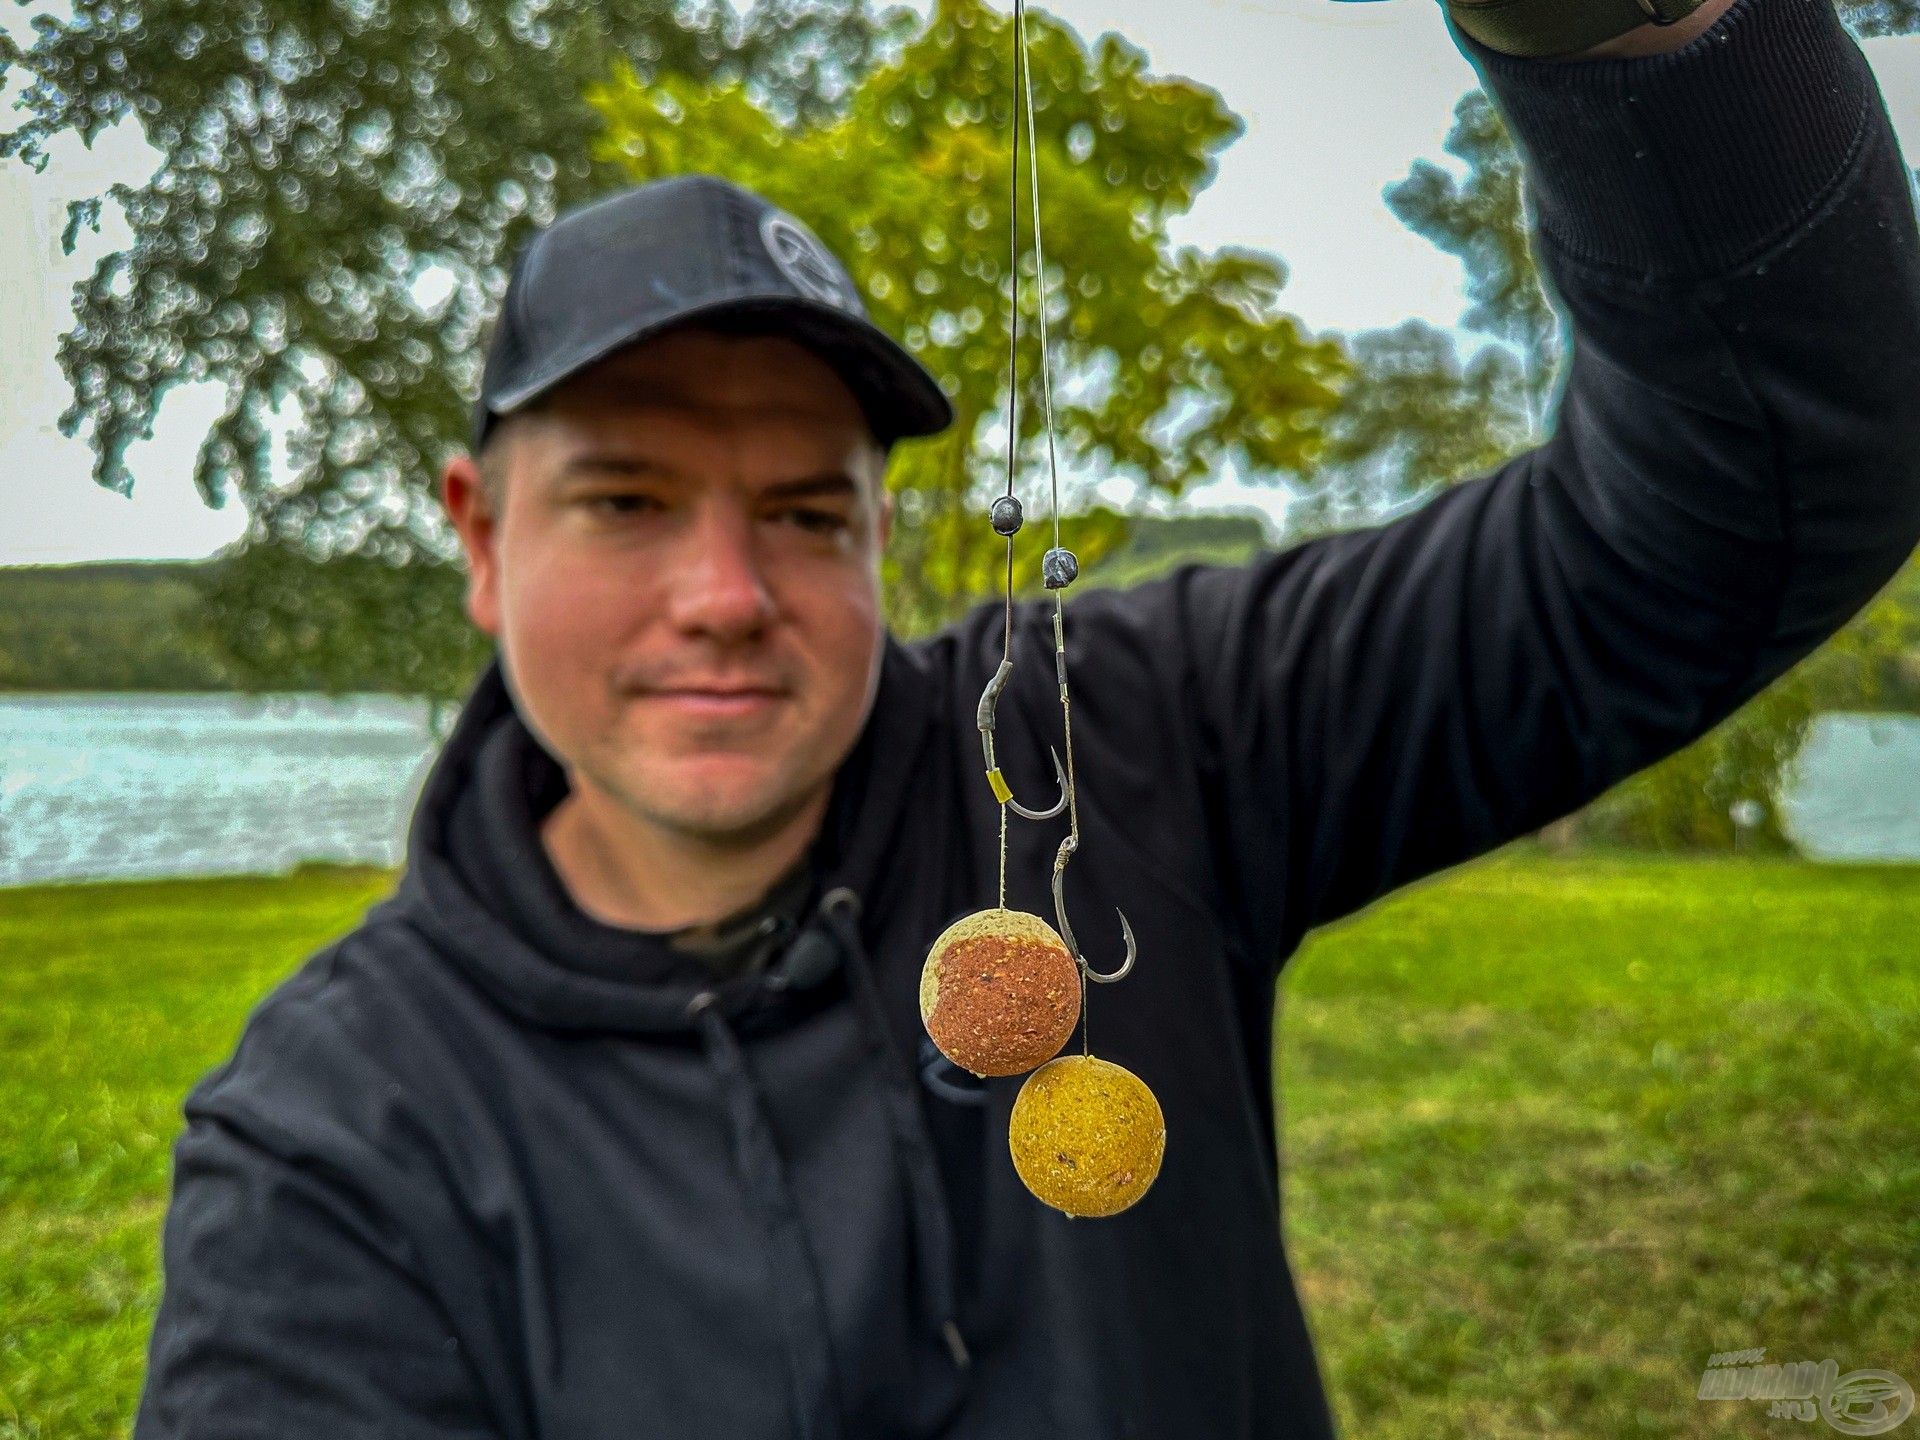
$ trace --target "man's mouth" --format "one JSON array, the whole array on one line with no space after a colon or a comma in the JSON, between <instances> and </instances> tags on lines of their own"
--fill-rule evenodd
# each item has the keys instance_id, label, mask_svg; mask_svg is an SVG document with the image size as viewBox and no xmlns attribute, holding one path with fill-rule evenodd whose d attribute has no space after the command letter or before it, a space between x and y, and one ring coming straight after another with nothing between
<instances>
[{"instance_id":1,"label":"man's mouth","mask_svg":"<svg viewBox=\"0 0 1920 1440\"><path fill-rule=\"evenodd\" d=\"M731 719L753 717L769 711L787 696L784 691L768 687L705 686L651 688L640 695L639 699L689 717L712 719Z\"/></svg>"}]
</instances>

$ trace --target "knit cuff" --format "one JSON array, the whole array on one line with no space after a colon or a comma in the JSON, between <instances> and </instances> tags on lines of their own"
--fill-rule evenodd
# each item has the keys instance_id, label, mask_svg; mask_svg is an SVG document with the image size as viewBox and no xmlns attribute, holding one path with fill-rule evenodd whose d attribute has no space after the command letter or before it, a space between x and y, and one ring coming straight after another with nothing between
<instances>
[{"instance_id":1,"label":"knit cuff","mask_svg":"<svg viewBox=\"0 0 1920 1440\"><path fill-rule=\"evenodd\" d=\"M1888 124L1866 59L1837 17L1831 0L1737 0L1709 29L1677 51L1655 56L1583 61L1528 60L1496 53L1456 29L1454 35L1505 116L1524 157L1540 230L1561 250L1578 261L1643 279L1702 279L1726 273L1755 257L1797 228L1836 189L1875 117Z\"/></svg>"}]
</instances>

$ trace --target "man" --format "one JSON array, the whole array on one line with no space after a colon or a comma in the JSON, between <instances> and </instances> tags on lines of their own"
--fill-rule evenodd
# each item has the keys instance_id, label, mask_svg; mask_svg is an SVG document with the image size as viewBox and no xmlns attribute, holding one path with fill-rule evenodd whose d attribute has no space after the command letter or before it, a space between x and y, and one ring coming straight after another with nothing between
<instances>
[{"instance_id":1,"label":"man","mask_svg":"<svg viewBox=\"0 0 1920 1440\"><path fill-rule=\"evenodd\" d=\"M915 993L923 955L941 928L996 896L997 807L982 774L973 706L1001 653L996 606L911 646L881 628L876 564L888 531L885 448L947 423L946 402L922 370L865 322L847 276L798 223L731 185L694 177L622 194L560 221L521 256L489 361L476 448L445 471L445 499L471 562L471 614L500 645L421 797L400 891L278 989L187 1104L139 1440L173 1437L1319 1437L1332 1426L1281 1243L1268 1047L1276 976L1307 930L1554 818L1704 731L1837 627L1897 569L1920 535L1920 253L1906 174L1870 73L1825 0L1712 0L1683 21L1582 38L1580 63L1513 58L1462 38L1529 157L1544 258L1576 333L1557 429L1547 444L1392 525L1071 601L1068 618L1085 839L1067 893L1101 962L1104 917L1124 902L1142 954L1126 984L1095 995L1097 1048L1153 1085L1168 1120L1165 1169L1139 1205L1112 1220L1068 1222L1019 1186L1004 1141L1017 1078L980 1083L924 1056ZM1042 795L1058 719L1044 607L1022 607L997 741L1017 794ZM1012 826L1009 903L1043 914L1060 821ZM1512 8L1455 14L1498 38Z\"/></svg>"}]
</instances>

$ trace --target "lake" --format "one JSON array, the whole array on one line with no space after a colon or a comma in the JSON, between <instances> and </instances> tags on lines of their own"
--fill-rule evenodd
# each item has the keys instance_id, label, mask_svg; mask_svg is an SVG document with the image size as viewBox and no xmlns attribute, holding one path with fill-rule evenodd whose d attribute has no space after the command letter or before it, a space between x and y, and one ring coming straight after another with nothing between
<instances>
[{"instance_id":1,"label":"lake","mask_svg":"<svg viewBox=\"0 0 1920 1440\"><path fill-rule=\"evenodd\" d=\"M1783 826L1802 851L1813 858L1829 860L1920 860L1920 715L1826 715L1817 718L1800 753L1781 805Z\"/></svg>"},{"instance_id":2,"label":"lake","mask_svg":"<svg viewBox=\"0 0 1920 1440\"><path fill-rule=\"evenodd\" d=\"M58 879L281 872L307 860L391 865L401 857L405 818L434 747L426 706L394 697L90 695L0 697L0 886Z\"/></svg>"},{"instance_id":3,"label":"lake","mask_svg":"<svg viewBox=\"0 0 1920 1440\"><path fill-rule=\"evenodd\" d=\"M281 872L307 860L392 865L401 857L406 817L435 746L425 706L393 697L166 695L0 696L0 886L70 879ZM1782 810L1790 832L1809 856L1835 860L1920 859L1920 717L1827 716L1817 722Z\"/></svg>"}]
</instances>

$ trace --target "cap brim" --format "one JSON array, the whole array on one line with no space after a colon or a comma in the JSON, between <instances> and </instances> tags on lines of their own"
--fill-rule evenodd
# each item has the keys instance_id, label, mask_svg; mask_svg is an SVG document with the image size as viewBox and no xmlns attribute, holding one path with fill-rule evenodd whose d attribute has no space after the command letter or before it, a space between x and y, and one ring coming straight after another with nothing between
<instances>
[{"instance_id":1,"label":"cap brim","mask_svg":"<svg viewBox=\"0 0 1920 1440\"><path fill-rule=\"evenodd\" d=\"M858 315L794 295L733 296L679 311L670 316L598 337L595 344L559 361L537 377L482 401L476 418L475 449L483 441L491 418L512 414L587 367L631 345L706 320L741 317L766 317L771 331L788 334L817 353L833 367L854 394L881 445L890 447L896 440L940 433L954 422L953 406L933 375L884 330Z\"/></svg>"}]
</instances>

